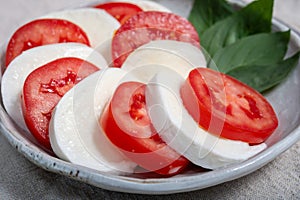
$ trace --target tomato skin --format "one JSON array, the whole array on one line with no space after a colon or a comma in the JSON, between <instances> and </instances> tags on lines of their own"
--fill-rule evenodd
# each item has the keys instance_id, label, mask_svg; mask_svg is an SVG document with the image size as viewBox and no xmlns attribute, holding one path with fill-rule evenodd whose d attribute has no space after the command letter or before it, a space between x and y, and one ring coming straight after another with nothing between
<instances>
[{"instance_id":1,"label":"tomato skin","mask_svg":"<svg viewBox=\"0 0 300 200\"><path fill-rule=\"evenodd\" d=\"M141 8L134 4L122 2L110 2L108 3L103 3L95 6L95 8L103 9L115 18L121 23L119 24L124 24L130 17L138 13L143 11Z\"/></svg>"},{"instance_id":2,"label":"tomato skin","mask_svg":"<svg viewBox=\"0 0 300 200\"><path fill-rule=\"evenodd\" d=\"M278 125L278 120L275 112L267 100L258 92L241 82L229 76L213 70L205 68L199 68L191 71L187 79L181 88L181 95L184 105L195 121L197 121L201 127L216 135L227 139L244 141L250 144L258 144L263 142L274 132ZM215 125L219 127L223 125L222 129L214 128Z\"/></svg>"},{"instance_id":3,"label":"tomato skin","mask_svg":"<svg viewBox=\"0 0 300 200\"><path fill-rule=\"evenodd\" d=\"M177 174L184 170L189 163L187 159L177 153L166 144L161 139L153 128L147 113L144 109L145 104L141 105L139 100L134 100L134 98L143 99L145 94L145 85L137 82L128 82L120 85L116 91L109 105L106 110L102 115L100 119L100 123L109 140L122 152L129 158L145 169L152 171L165 176L169 176Z\"/></svg>"},{"instance_id":4,"label":"tomato skin","mask_svg":"<svg viewBox=\"0 0 300 200\"><path fill-rule=\"evenodd\" d=\"M117 31L113 38L112 45L112 56L114 63L114 67L121 67L123 63L131 52L142 45L154 40L173 40L191 43L195 46L200 47L198 34L195 28L189 21L182 17L171 13L160 12L154 11L149 11L145 12L141 12L133 16L126 21Z\"/></svg>"},{"instance_id":5,"label":"tomato skin","mask_svg":"<svg viewBox=\"0 0 300 200\"><path fill-rule=\"evenodd\" d=\"M13 59L24 51L34 47L40 46L48 44L70 42L76 42L85 44L90 46L88 38L85 32L81 28L74 24L68 21L59 19L39 19L30 22L21 27L14 33L9 42L7 47L6 54L6 68Z\"/></svg>"},{"instance_id":6,"label":"tomato skin","mask_svg":"<svg viewBox=\"0 0 300 200\"><path fill-rule=\"evenodd\" d=\"M51 149L48 128L52 113L52 111L64 94L81 80L92 73L100 69L88 62L77 58L62 58L53 61L45 65L38 68L31 73L29 75L25 80L22 95L22 108L23 114L27 127L40 144L47 149Z\"/></svg>"}]
</instances>

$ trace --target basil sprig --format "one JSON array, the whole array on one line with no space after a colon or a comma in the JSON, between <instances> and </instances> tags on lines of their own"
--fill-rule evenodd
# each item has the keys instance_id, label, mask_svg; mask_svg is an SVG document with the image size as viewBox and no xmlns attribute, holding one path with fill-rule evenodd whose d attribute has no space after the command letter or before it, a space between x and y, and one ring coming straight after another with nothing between
<instances>
[{"instance_id":1,"label":"basil sprig","mask_svg":"<svg viewBox=\"0 0 300 200\"><path fill-rule=\"evenodd\" d=\"M215 68L220 71L236 78L252 87L258 91L263 92L273 87L281 82L297 64L299 59L300 54L298 52L291 57L284 60L287 50L290 37L290 31L280 32L275 33L271 31L273 6L273 0L261 0L255 1L240 10L235 11L227 7L230 5L224 0L196 0L189 18L196 28L199 34L202 48L206 51L205 53L207 57L208 67Z\"/></svg>"},{"instance_id":2,"label":"basil sprig","mask_svg":"<svg viewBox=\"0 0 300 200\"><path fill-rule=\"evenodd\" d=\"M212 26L203 32L202 37L200 34L202 47L211 55L213 55L219 49L225 46L229 45L246 36L258 33L267 32L271 32L271 24L272 14L273 0L260 0L252 3L238 11L226 18L217 22ZM202 0L196 2L200 3Z\"/></svg>"}]
</instances>

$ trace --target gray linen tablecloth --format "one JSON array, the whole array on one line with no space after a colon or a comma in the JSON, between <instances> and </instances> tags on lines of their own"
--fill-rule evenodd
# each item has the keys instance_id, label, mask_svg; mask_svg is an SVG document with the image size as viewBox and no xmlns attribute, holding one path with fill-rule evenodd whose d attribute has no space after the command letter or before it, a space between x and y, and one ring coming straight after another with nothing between
<instances>
[{"instance_id":1,"label":"gray linen tablecloth","mask_svg":"<svg viewBox=\"0 0 300 200\"><path fill-rule=\"evenodd\" d=\"M4 136L0 132L0 199L123 199L170 199L174 200L185 199L286 199L300 199L300 141L295 145L266 166L249 175L233 181L209 188L193 192L163 196L152 196L128 194L108 191L75 181L60 175L47 172L39 168L30 162L17 152L8 142ZM0 42L4 43L14 30L31 18L40 16L51 11L66 8L73 7L91 2L87 0L44 0L40 1L36 0L0 0ZM275 16L289 24L300 31L300 0L275 0ZM184 1L177 0L176 3L181 3Z\"/></svg>"}]
</instances>

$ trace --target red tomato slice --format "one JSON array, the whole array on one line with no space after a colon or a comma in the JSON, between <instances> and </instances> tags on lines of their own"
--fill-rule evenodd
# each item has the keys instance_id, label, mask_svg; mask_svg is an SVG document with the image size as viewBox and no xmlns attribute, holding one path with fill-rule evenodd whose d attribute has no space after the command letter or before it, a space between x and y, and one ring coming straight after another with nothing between
<instances>
[{"instance_id":1,"label":"red tomato slice","mask_svg":"<svg viewBox=\"0 0 300 200\"><path fill-rule=\"evenodd\" d=\"M161 139L153 128L146 109L145 94L145 85L137 82L128 82L120 85L116 91L107 110L103 114L100 120L100 122L109 140L116 146L128 157L145 169L164 175L174 175L180 172L188 165L189 161L177 153L166 144Z\"/></svg>"},{"instance_id":2,"label":"red tomato slice","mask_svg":"<svg viewBox=\"0 0 300 200\"><path fill-rule=\"evenodd\" d=\"M55 43L72 42L76 42L85 44L90 46L88 38L85 32L81 28L74 24L70 22L65 20L55 19L39 19L28 23L21 27L14 33L9 42L7 47L6 54L6 67L13 59L24 51L29 49L35 47L43 45Z\"/></svg>"},{"instance_id":3,"label":"red tomato slice","mask_svg":"<svg viewBox=\"0 0 300 200\"><path fill-rule=\"evenodd\" d=\"M76 84L84 78L99 69L89 62L76 58L62 58L51 62L34 70L26 79L24 84L22 98L22 108L25 121L28 128L36 139L46 148L51 149L49 137L48 128L52 113L52 111L64 94Z\"/></svg>"},{"instance_id":4,"label":"red tomato slice","mask_svg":"<svg viewBox=\"0 0 300 200\"><path fill-rule=\"evenodd\" d=\"M126 21L117 31L113 39L112 44L112 58L113 58L115 67L121 67L123 63L129 54L134 50L140 46L149 42L153 40L175 40L179 41L188 42L198 47L200 47L198 34L193 26L189 21L182 17L171 13L158 12L154 11L149 11L147 12L141 12L133 16Z\"/></svg>"},{"instance_id":5,"label":"red tomato slice","mask_svg":"<svg viewBox=\"0 0 300 200\"><path fill-rule=\"evenodd\" d=\"M122 24L128 19L139 12L143 11L141 8L136 5L130 3L120 2L108 2L110 3L105 3L94 6L97 8L103 9L115 18Z\"/></svg>"},{"instance_id":6,"label":"red tomato slice","mask_svg":"<svg viewBox=\"0 0 300 200\"><path fill-rule=\"evenodd\" d=\"M187 79L181 89L181 95L184 105L192 116L194 120L198 122L200 126L212 133L225 138L233 140L238 140L253 144L258 144L264 142L274 131L278 125L278 119L272 107L262 95L253 89L241 82L229 76L213 70L205 68L199 68L191 71ZM215 127L221 127L220 129Z\"/></svg>"}]
</instances>

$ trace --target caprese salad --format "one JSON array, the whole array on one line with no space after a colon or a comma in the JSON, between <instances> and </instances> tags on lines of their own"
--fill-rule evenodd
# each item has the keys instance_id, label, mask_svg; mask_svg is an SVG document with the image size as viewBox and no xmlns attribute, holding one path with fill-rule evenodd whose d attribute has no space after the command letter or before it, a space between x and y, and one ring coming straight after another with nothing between
<instances>
[{"instance_id":1,"label":"caprese salad","mask_svg":"<svg viewBox=\"0 0 300 200\"><path fill-rule=\"evenodd\" d=\"M205 52L201 49L199 36L193 24L183 17L175 14L160 4L145 0L114 0L89 7L52 13L34 20L19 28L10 38L6 52L5 69L1 82L1 89L3 104L8 114L20 128L29 133L42 147L55 153L57 157L67 161L101 171L119 174L124 173L138 173L141 169L159 174L164 177L178 174L192 164L207 169L215 169L246 160L264 150L267 146L264 142L276 129L278 125L276 114L271 105L260 93L243 83L223 73L207 68Z\"/></svg>"}]
</instances>

